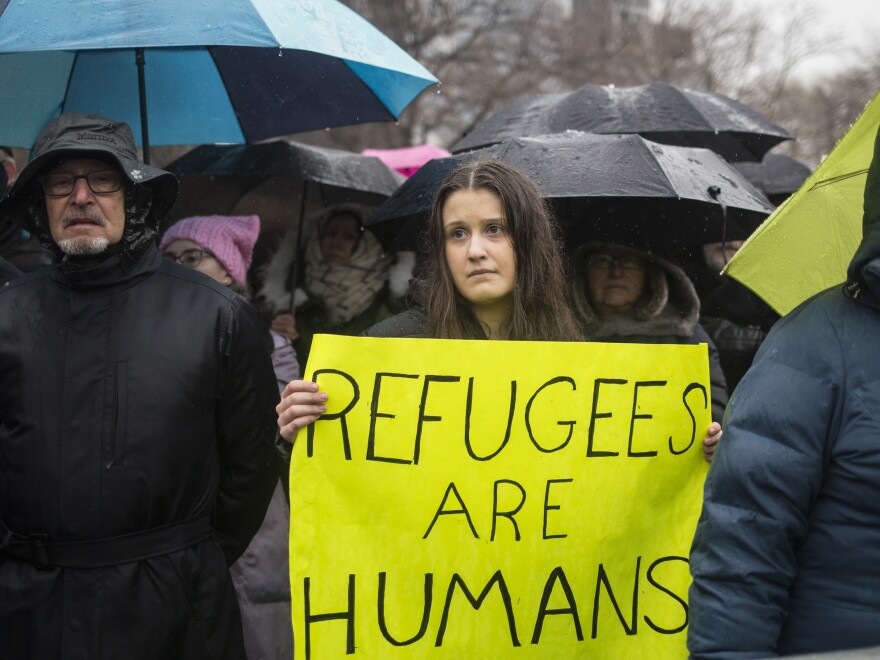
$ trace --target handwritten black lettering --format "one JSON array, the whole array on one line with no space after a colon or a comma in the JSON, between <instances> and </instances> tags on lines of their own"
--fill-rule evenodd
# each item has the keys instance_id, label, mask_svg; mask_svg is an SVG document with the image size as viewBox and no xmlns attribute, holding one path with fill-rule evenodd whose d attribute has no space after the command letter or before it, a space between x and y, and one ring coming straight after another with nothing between
<instances>
[{"instance_id":1,"label":"handwritten black lettering","mask_svg":"<svg viewBox=\"0 0 880 660\"><path fill-rule=\"evenodd\" d=\"M603 564L599 564L594 601L591 638L595 639L598 634L598 623L601 588L604 584L605 589L626 634L629 636L637 634L639 582L641 557L639 556L636 562L635 574L633 586L632 600L631 623L628 624L617 602Z\"/></svg>"},{"instance_id":2,"label":"handwritten black lettering","mask_svg":"<svg viewBox=\"0 0 880 660\"><path fill-rule=\"evenodd\" d=\"M561 509L560 505L553 505L549 504L551 485L559 483L572 483L574 479L568 478L566 479L551 479L546 482L543 512L543 523L542 538L546 540L553 538L566 538L568 534L547 534L548 522L548 511Z\"/></svg>"},{"instance_id":3,"label":"handwritten black lettering","mask_svg":"<svg viewBox=\"0 0 880 660\"><path fill-rule=\"evenodd\" d=\"M684 619L680 626L670 629L661 627L657 625L646 615L644 619L648 626L656 632L668 635L675 634L683 631L688 626L689 615L688 604L683 598L656 581L653 575L654 569L662 564L672 561L679 561L688 564L688 559L684 557L674 556L666 556L655 560L649 567L647 571L646 578L652 586L666 594L679 603L683 610L684 615Z\"/></svg>"},{"instance_id":4,"label":"handwritten black lettering","mask_svg":"<svg viewBox=\"0 0 880 660\"><path fill-rule=\"evenodd\" d=\"M429 387L432 382L440 382L445 383L458 382L462 379L456 376L430 375L426 375L422 391L419 409L419 414L415 439L414 444L414 453L413 464L417 465L419 462L422 431L424 422L431 422L440 421L443 417L432 415L426 415L425 412Z\"/></svg>"},{"instance_id":5,"label":"handwritten black lettering","mask_svg":"<svg viewBox=\"0 0 880 660\"><path fill-rule=\"evenodd\" d=\"M556 421L557 425L562 426L568 426L568 433L564 441L556 447L550 448L542 447L535 437L532 429L530 415L532 406L537 396L547 387L560 383L568 383L573 391L577 389L575 382L572 378L565 376L559 376L548 381L538 388L529 400L525 410L525 421L528 434L531 441L538 450L547 453L551 453L562 449L567 446L572 436L574 427L577 421Z\"/></svg>"},{"instance_id":6,"label":"handwritten black lettering","mask_svg":"<svg viewBox=\"0 0 880 660\"><path fill-rule=\"evenodd\" d=\"M493 586L496 583L506 612L509 629L513 646L517 647L521 645L518 638L510 594L500 569L492 576L477 598L474 598L463 579L457 573L453 575L448 588L436 640L435 646L440 647L448 624L448 617L451 601L458 585L473 609L478 610Z\"/></svg>"},{"instance_id":7,"label":"handwritten black lettering","mask_svg":"<svg viewBox=\"0 0 880 660\"><path fill-rule=\"evenodd\" d=\"M682 401L687 411L691 421L691 437L689 443L682 450L676 450L673 444L672 436L669 437L669 450L674 455L679 455L685 453L693 444L697 436L696 419L688 402L688 395L693 391L698 390L702 393L703 403L703 409L706 410L709 405L709 401L706 389L704 386L698 383L692 383L687 386L682 395Z\"/></svg>"},{"instance_id":8,"label":"handwritten black lettering","mask_svg":"<svg viewBox=\"0 0 880 660\"><path fill-rule=\"evenodd\" d=\"M358 384L352 376L342 371L334 369L319 369L314 372L312 376L312 381L317 383L322 375L327 374L331 374L340 376L346 379L352 387L353 393L351 401L340 411L336 413L324 413L319 420L340 420L344 456L346 460L351 460L351 449L346 416L354 407L360 397L360 392ZM315 424L310 424L307 428L307 455L309 458L313 457L314 445Z\"/></svg>"},{"instance_id":9,"label":"handwritten black lettering","mask_svg":"<svg viewBox=\"0 0 880 660\"><path fill-rule=\"evenodd\" d=\"M532 644L539 644L544 620L547 615L567 615L571 616L575 629L576 636L579 642L584 639L576 602L572 590L562 567L555 567L545 584L531 641ZM548 609L548 605L554 586L557 582L560 584L568 604L568 608Z\"/></svg>"},{"instance_id":10,"label":"handwritten black lettering","mask_svg":"<svg viewBox=\"0 0 880 660\"><path fill-rule=\"evenodd\" d=\"M411 464L414 459L406 459L395 457L387 457L376 455L376 422L378 418L395 418L395 414L385 413L378 411L382 378L395 378L416 379L420 376L413 374L405 374L380 372L375 375L373 394L371 405L370 425L367 446L367 460L382 462L401 464Z\"/></svg>"},{"instance_id":11,"label":"handwritten black lettering","mask_svg":"<svg viewBox=\"0 0 880 660\"><path fill-rule=\"evenodd\" d=\"M516 395L517 385L516 381L511 381L511 390L508 419L504 439L496 450L490 454L485 456L478 456L474 451L471 444L470 435L470 428L471 416L473 405L473 392L474 378L470 377L468 383L465 418L464 441L466 449L471 458L478 461L487 461L498 455L504 448L510 440L516 400Z\"/></svg>"},{"instance_id":12,"label":"handwritten black lettering","mask_svg":"<svg viewBox=\"0 0 880 660\"><path fill-rule=\"evenodd\" d=\"M656 456L658 452L656 450L639 452L633 450L633 441L635 424L637 419L652 419L654 415L647 413L637 414L638 406L638 395L640 387L661 387L666 385L667 381L637 381L634 386L632 410L628 442L628 450L627 455L630 457L649 457Z\"/></svg>"},{"instance_id":13,"label":"handwritten black lettering","mask_svg":"<svg viewBox=\"0 0 880 660\"><path fill-rule=\"evenodd\" d=\"M447 488L440 504L427 530L422 538L426 539L429 535L434 525L441 515L451 515L464 514L467 522L475 539L480 538L473 524L471 516L453 481L452 481ZM444 510L450 494L454 495L461 508L456 509Z\"/></svg>"},{"instance_id":14,"label":"handwritten black lettering","mask_svg":"<svg viewBox=\"0 0 880 660\"><path fill-rule=\"evenodd\" d=\"M387 628L385 611L386 607L385 602L386 582L387 576L386 572L380 572L378 588L378 624L383 637L394 646L404 646L409 645L421 639L427 630L432 605L433 585L433 574L425 573L424 590L424 603L422 617L419 629L416 634L408 639L400 641L391 636ZM409 606L406 611L410 611Z\"/></svg>"},{"instance_id":15,"label":"handwritten black lettering","mask_svg":"<svg viewBox=\"0 0 880 660\"><path fill-rule=\"evenodd\" d=\"M600 389L600 385L623 385L627 383L627 380L619 379L597 378L594 382L594 387L590 421L588 435L588 440L587 457L597 457L618 456L620 452L593 449L595 434L596 420L600 419L609 418L613 416L611 412L597 412Z\"/></svg>"},{"instance_id":16,"label":"handwritten black lettering","mask_svg":"<svg viewBox=\"0 0 880 660\"><path fill-rule=\"evenodd\" d=\"M311 659L311 624L319 622L341 620L346 621L346 654L353 654L355 649L355 575L351 573L348 577L347 602L347 609L339 612L333 612L321 614L312 614L310 598L311 581L309 577L304 578L304 614L305 636L305 655L306 659Z\"/></svg>"},{"instance_id":17,"label":"handwritten black lettering","mask_svg":"<svg viewBox=\"0 0 880 660\"><path fill-rule=\"evenodd\" d=\"M497 518L502 517L507 518L511 523L514 529L514 537L516 541L520 541L521 537L518 525L514 517L522 508L526 499L526 492L523 486L517 482L505 479L495 480L493 491L493 510L490 540L494 542L496 535L496 524ZM514 508L506 511L501 511L498 509L499 503L499 484L508 484L514 486L519 492L520 496L519 501Z\"/></svg>"}]
</instances>

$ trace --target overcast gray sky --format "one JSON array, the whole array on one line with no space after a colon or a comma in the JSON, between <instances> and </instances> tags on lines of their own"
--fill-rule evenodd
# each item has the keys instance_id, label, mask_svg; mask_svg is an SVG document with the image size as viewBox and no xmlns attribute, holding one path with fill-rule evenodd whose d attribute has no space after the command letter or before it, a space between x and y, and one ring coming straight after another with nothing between
<instances>
[{"instance_id":1,"label":"overcast gray sky","mask_svg":"<svg viewBox=\"0 0 880 660\"><path fill-rule=\"evenodd\" d=\"M880 57L880 0L812 0L812 4L818 16L811 27L821 43L815 55L804 60L800 68L802 73L831 73L842 64L850 63L867 52L873 52L874 57ZM767 12L769 20L784 21L786 17L811 0L741 0L743 4L750 4L759 11ZM880 61L876 61L874 66L880 66Z\"/></svg>"},{"instance_id":2,"label":"overcast gray sky","mask_svg":"<svg viewBox=\"0 0 880 660\"><path fill-rule=\"evenodd\" d=\"M822 17L828 20L829 26L845 45L851 43L864 53L872 52L874 57L880 57L880 0L817 0L816 6ZM815 64L824 68L841 59L847 61L859 56L854 52L846 53L836 56L816 58ZM874 66L880 66L880 62L875 61Z\"/></svg>"}]
</instances>

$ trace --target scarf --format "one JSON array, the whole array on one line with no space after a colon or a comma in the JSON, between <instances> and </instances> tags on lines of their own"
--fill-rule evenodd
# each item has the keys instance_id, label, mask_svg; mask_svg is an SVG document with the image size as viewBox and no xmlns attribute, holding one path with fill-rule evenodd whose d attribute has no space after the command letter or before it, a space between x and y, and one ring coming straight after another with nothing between
<instances>
[{"instance_id":1,"label":"scarf","mask_svg":"<svg viewBox=\"0 0 880 660\"><path fill-rule=\"evenodd\" d=\"M319 299L324 305L327 322L333 327L345 324L364 312L373 302L386 283L391 262L390 256L383 253L380 243L370 232L364 230L351 257L343 265L328 267L323 262L318 232L310 239L305 256L305 287L310 296Z\"/></svg>"}]
</instances>

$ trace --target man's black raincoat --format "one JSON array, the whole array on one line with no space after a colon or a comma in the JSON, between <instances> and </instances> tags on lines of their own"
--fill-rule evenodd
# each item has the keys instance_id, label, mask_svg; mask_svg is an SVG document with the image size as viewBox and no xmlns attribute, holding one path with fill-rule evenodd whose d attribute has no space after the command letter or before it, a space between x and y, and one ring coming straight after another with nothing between
<instances>
[{"instance_id":1,"label":"man's black raincoat","mask_svg":"<svg viewBox=\"0 0 880 660\"><path fill-rule=\"evenodd\" d=\"M8 281L22 274L21 272L1 257L0 258L0 286L4 285Z\"/></svg>"},{"instance_id":2,"label":"man's black raincoat","mask_svg":"<svg viewBox=\"0 0 880 660\"><path fill-rule=\"evenodd\" d=\"M278 475L273 452L277 390L270 360L267 332L246 301L204 275L163 260L152 245L132 264L121 250L88 269L67 262L25 276L0 289L0 519L14 535L0 557L0 658L126 658L243 658L239 614L227 566L242 552L261 523Z\"/></svg>"}]
</instances>

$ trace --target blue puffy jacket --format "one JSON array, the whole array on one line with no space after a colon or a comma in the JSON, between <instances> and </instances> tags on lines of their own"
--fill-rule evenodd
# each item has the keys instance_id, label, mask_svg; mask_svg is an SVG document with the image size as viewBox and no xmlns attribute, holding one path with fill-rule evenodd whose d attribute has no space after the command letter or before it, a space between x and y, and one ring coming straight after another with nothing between
<instances>
[{"instance_id":1,"label":"blue puffy jacket","mask_svg":"<svg viewBox=\"0 0 880 660\"><path fill-rule=\"evenodd\" d=\"M756 658L880 645L880 160L876 151L866 190L866 235L851 265L847 283L824 292L805 303L775 325L729 403L725 433L707 478L704 506L691 552L690 624L687 644L693 658Z\"/></svg>"}]
</instances>

